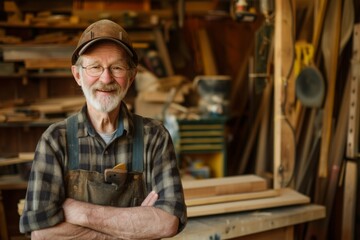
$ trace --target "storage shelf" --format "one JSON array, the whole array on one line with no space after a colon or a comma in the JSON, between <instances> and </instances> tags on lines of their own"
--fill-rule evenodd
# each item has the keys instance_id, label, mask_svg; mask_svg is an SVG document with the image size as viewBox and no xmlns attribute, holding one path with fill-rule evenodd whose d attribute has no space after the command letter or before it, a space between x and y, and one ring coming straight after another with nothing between
<instances>
[{"instance_id":1,"label":"storage shelf","mask_svg":"<svg viewBox=\"0 0 360 240\"><path fill-rule=\"evenodd\" d=\"M72 75L70 71L69 72L65 72L41 73L33 73L23 74L17 73L5 75L6 74L0 74L0 81L1 79L16 78L21 78L25 77L32 78L67 78L72 77Z\"/></svg>"}]
</instances>

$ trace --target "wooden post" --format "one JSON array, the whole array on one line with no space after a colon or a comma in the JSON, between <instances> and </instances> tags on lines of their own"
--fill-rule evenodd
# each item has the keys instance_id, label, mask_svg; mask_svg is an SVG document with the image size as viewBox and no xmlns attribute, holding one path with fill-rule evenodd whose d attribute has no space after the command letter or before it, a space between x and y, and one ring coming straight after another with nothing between
<instances>
[{"instance_id":1,"label":"wooden post","mask_svg":"<svg viewBox=\"0 0 360 240\"><path fill-rule=\"evenodd\" d=\"M291 75L292 65L294 57L293 15L291 14L293 10L291 7L291 1L276 0L275 30L274 37L274 63L275 67L274 72L274 170L273 168L274 176L274 188L278 189L282 187L283 177L284 172L289 169L284 169L284 162L288 162L285 165L288 165L295 160L291 158L293 148L285 145L285 143L295 144L296 143L291 143L289 137L293 138L291 131L284 131L284 129L290 126L285 126L283 119L285 118L282 107L286 92L284 92L289 76ZM287 159L283 159L284 155ZM283 141L287 139L290 141Z\"/></svg>"},{"instance_id":2,"label":"wooden post","mask_svg":"<svg viewBox=\"0 0 360 240\"><path fill-rule=\"evenodd\" d=\"M0 239L6 240L8 239L8 235L7 228L5 212L2 200L2 192L0 189Z\"/></svg>"}]
</instances>

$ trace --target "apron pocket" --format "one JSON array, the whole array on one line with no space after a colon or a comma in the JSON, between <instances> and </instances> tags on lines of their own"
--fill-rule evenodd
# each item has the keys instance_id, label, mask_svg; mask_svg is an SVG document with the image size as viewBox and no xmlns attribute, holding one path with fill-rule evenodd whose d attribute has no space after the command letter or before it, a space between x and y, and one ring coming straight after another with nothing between
<instances>
[{"instance_id":1,"label":"apron pocket","mask_svg":"<svg viewBox=\"0 0 360 240\"><path fill-rule=\"evenodd\" d=\"M88 181L87 182L87 193L88 191L87 198L87 202L95 204L104 205L116 206L117 204L117 200L118 200L121 193L116 185L111 184Z\"/></svg>"}]
</instances>

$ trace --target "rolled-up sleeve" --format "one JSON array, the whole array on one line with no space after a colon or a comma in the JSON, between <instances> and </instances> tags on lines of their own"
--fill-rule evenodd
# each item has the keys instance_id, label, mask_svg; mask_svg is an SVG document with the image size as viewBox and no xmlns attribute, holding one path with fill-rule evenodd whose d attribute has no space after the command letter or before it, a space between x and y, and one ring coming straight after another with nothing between
<instances>
[{"instance_id":1,"label":"rolled-up sleeve","mask_svg":"<svg viewBox=\"0 0 360 240\"><path fill-rule=\"evenodd\" d=\"M159 127L160 131L156 133L152 133L152 138L149 139L148 146L152 146L154 151L151 151L154 155L150 157L152 160L151 180L149 179L152 184L152 190L154 190L158 193L159 197L154 206L178 217L180 221L178 232L184 229L187 221L187 214L183 191L180 174L178 168L175 152L171 137L166 129Z\"/></svg>"},{"instance_id":2,"label":"rolled-up sleeve","mask_svg":"<svg viewBox=\"0 0 360 240\"><path fill-rule=\"evenodd\" d=\"M21 215L19 224L20 232L24 233L28 233L32 231L53 226L63 221L64 219L64 215L62 209L62 203L65 197L63 174L59 159L59 149L47 138L45 138L46 132L39 141L37 146L29 179L24 208L22 215Z\"/></svg>"}]
</instances>

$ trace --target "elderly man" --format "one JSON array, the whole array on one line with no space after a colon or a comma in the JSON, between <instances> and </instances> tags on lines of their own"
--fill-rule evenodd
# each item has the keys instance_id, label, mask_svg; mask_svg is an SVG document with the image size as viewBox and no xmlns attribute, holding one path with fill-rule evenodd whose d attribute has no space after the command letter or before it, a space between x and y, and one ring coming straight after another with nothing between
<instances>
[{"instance_id":1,"label":"elderly man","mask_svg":"<svg viewBox=\"0 0 360 240\"><path fill-rule=\"evenodd\" d=\"M20 232L30 234L33 239L156 239L173 236L182 230L186 223L186 207L174 149L169 133L160 122L133 114L127 108L123 100L136 75L138 58L126 31L116 23L109 20L101 20L92 24L84 31L72 56L72 73L77 83L82 89L86 99L86 103L80 112L62 121L52 124L43 134L38 143L29 180L24 211L20 219Z\"/></svg>"}]
</instances>

